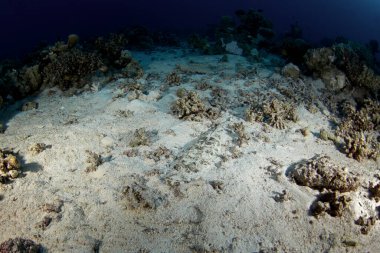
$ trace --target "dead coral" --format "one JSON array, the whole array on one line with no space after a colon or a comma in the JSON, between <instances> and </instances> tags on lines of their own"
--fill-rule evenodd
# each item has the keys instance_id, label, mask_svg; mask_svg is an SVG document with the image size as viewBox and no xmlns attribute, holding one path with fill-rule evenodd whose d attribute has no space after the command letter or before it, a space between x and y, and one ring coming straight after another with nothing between
<instances>
[{"instance_id":1,"label":"dead coral","mask_svg":"<svg viewBox=\"0 0 380 253\"><path fill-rule=\"evenodd\" d=\"M332 133L331 133L324 129L321 129L319 134L319 138L325 141L329 141L330 140L334 142L336 142L336 136Z\"/></svg>"},{"instance_id":2,"label":"dead coral","mask_svg":"<svg viewBox=\"0 0 380 253\"><path fill-rule=\"evenodd\" d=\"M13 152L0 149L0 183L6 183L10 178L12 179L17 178L20 173L20 169L21 167L20 163Z\"/></svg>"},{"instance_id":3,"label":"dead coral","mask_svg":"<svg viewBox=\"0 0 380 253\"><path fill-rule=\"evenodd\" d=\"M324 213L326 213L333 217L340 217L342 216L344 211L348 208L348 204L351 200L349 197L341 194L337 191L327 191L329 192L324 192L318 195L317 199L314 201L310 208L310 213L314 216L318 216Z\"/></svg>"},{"instance_id":4,"label":"dead coral","mask_svg":"<svg viewBox=\"0 0 380 253\"><path fill-rule=\"evenodd\" d=\"M138 128L140 129L136 129L133 135L133 137L129 144L130 147L147 146L151 144L151 133L150 133L144 128Z\"/></svg>"},{"instance_id":5,"label":"dead coral","mask_svg":"<svg viewBox=\"0 0 380 253\"><path fill-rule=\"evenodd\" d=\"M161 146L155 150L151 152L146 156L151 159L152 159L156 162L160 161L163 158L168 159L172 154L172 153L168 148Z\"/></svg>"},{"instance_id":6,"label":"dead coral","mask_svg":"<svg viewBox=\"0 0 380 253\"><path fill-rule=\"evenodd\" d=\"M28 148L29 153L32 155L36 155L44 151L45 149L46 151L47 145L43 143L36 143L32 145Z\"/></svg>"},{"instance_id":7,"label":"dead coral","mask_svg":"<svg viewBox=\"0 0 380 253\"><path fill-rule=\"evenodd\" d=\"M170 85L179 85L181 81L181 79L179 75L175 72L173 72L169 73L166 77L166 83Z\"/></svg>"},{"instance_id":8,"label":"dead coral","mask_svg":"<svg viewBox=\"0 0 380 253\"><path fill-rule=\"evenodd\" d=\"M257 104L246 110L246 120L250 122L256 121L257 122L263 122L268 124L273 127L280 129L286 129L286 122L292 121L294 122L298 121L298 116L295 109L295 106L289 103L283 102L277 99L272 99L271 101L267 101L261 104Z\"/></svg>"},{"instance_id":9,"label":"dead coral","mask_svg":"<svg viewBox=\"0 0 380 253\"><path fill-rule=\"evenodd\" d=\"M376 199L375 200L376 202L380 201L380 183L379 183L375 185L375 184L371 182L368 189L370 194L370 198Z\"/></svg>"},{"instance_id":10,"label":"dead coral","mask_svg":"<svg viewBox=\"0 0 380 253\"><path fill-rule=\"evenodd\" d=\"M373 58L372 54L368 49L368 48L356 43L349 42L347 43L342 43L334 45L332 48L336 57L336 66L344 71L352 86L363 87L369 88L369 89L374 91L379 90L380 86L380 76L376 75L370 67L373 66Z\"/></svg>"},{"instance_id":11,"label":"dead coral","mask_svg":"<svg viewBox=\"0 0 380 253\"><path fill-rule=\"evenodd\" d=\"M219 108L223 110L225 110L227 109L231 99L230 100L229 94L227 90L219 87L213 87L211 93L211 99L209 99L209 103L213 106Z\"/></svg>"},{"instance_id":12,"label":"dead coral","mask_svg":"<svg viewBox=\"0 0 380 253\"><path fill-rule=\"evenodd\" d=\"M97 170L98 166L99 166L103 163L103 159L102 159L101 155L95 153L88 150L86 150L87 156L86 162L87 164L87 168L86 166L85 172L93 172Z\"/></svg>"},{"instance_id":13,"label":"dead coral","mask_svg":"<svg viewBox=\"0 0 380 253\"><path fill-rule=\"evenodd\" d=\"M296 165L294 169L289 173L289 177L293 178L297 184L315 189L321 190L325 189L329 190L342 192L355 191L359 186L359 178L351 176L345 171L345 168L340 167L334 164L328 156L318 156L302 162Z\"/></svg>"},{"instance_id":14,"label":"dead coral","mask_svg":"<svg viewBox=\"0 0 380 253\"><path fill-rule=\"evenodd\" d=\"M235 123L230 126L235 132L237 134L238 138L237 142L240 148L243 144L247 143L250 138L246 132L245 133L245 128L243 122L239 122L241 123Z\"/></svg>"},{"instance_id":15,"label":"dead coral","mask_svg":"<svg viewBox=\"0 0 380 253\"><path fill-rule=\"evenodd\" d=\"M380 104L377 102L366 98L359 106L348 103L343 103L342 108L343 118L340 122L335 132L336 138L335 143L342 146L342 151L347 154L348 157L361 161L366 158L371 159L377 159L380 152L380 144L377 137L378 135L377 131L380 129ZM338 138L342 139L341 143L339 143Z\"/></svg>"},{"instance_id":16,"label":"dead coral","mask_svg":"<svg viewBox=\"0 0 380 253\"><path fill-rule=\"evenodd\" d=\"M39 253L43 251L42 246L29 239L26 239L18 237L13 239L9 239L0 244L0 253Z\"/></svg>"},{"instance_id":17,"label":"dead coral","mask_svg":"<svg viewBox=\"0 0 380 253\"><path fill-rule=\"evenodd\" d=\"M355 222L355 224L361 226L360 232L361 230L361 234L367 235L371 229L375 224L376 222L376 218L372 216L367 218L365 218L362 216L360 216Z\"/></svg>"},{"instance_id":18,"label":"dead coral","mask_svg":"<svg viewBox=\"0 0 380 253\"><path fill-rule=\"evenodd\" d=\"M31 101L27 102L23 104L21 109L22 111L26 111L38 109L38 105L40 105L36 102Z\"/></svg>"},{"instance_id":19,"label":"dead coral","mask_svg":"<svg viewBox=\"0 0 380 253\"><path fill-rule=\"evenodd\" d=\"M126 200L126 205L127 209L135 210L138 209L155 209L162 205L166 203L166 197L161 192L156 189L149 187L147 184L147 180L141 177L137 177L133 182L125 187L122 192L123 196Z\"/></svg>"},{"instance_id":20,"label":"dead coral","mask_svg":"<svg viewBox=\"0 0 380 253\"><path fill-rule=\"evenodd\" d=\"M38 222L35 226L37 228L44 230L46 230L52 221L52 218L48 216L43 216L45 217L41 220L43 221Z\"/></svg>"},{"instance_id":21,"label":"dead coral","mask_svg":"<svg viewBox=\"0 0 380 253\"><path fill-rule=\"evenodd\" d=\"M379 143L373 144L372 140L368 140L369 136L367 134L367 136L362 132L355 132L344 137L344 145L343 150L347 155L348 157L353 158L359 161L361 161L366 158L372 159L376 160L379 155ZM376 145L377 146L372 146L372 145Z\"/></svg>"},{"instance_id":22,"label":"dead coral","mask_svg":"<svg viewBox=\"0 0 380 253\"><path fill-rule=\"evenodd\" d=\"M136 60L132 59L121 71L121 72L124 77L138 79L143 77L144 73L144 72L141 66Z\"/></svg>"},{"instance_id":23,"label":"dead coral","mask_svg":"<svg viewBox=\"0 0 380 253\"><path fill-rule=\"evenodd\" d=\"M218 117L218 113L211 108L207 108L203 101L201 100L196 92L190 91L183 97L175 101L171 107L172 113L180 118L180 119L196 121L200 121L204 118L214 119Z\"/></svg>"}]
</instances>

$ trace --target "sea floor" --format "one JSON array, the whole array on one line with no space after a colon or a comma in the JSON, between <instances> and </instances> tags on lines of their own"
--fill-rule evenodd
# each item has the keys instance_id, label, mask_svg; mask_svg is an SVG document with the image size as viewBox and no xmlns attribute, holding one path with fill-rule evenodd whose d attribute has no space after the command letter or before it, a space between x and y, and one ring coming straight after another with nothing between
<instances>
[{"instance_id":1,"label":"sea floor","mask_svg":"<svg viewBox=\"0 0 380 253\"><path fill-rule=\"evenodd\" d=\"M302 103L297 104L298 122L287 122L283 130L258 122L246 122L244 114L248 102L258 93L270 96L282 96L278 86L289 87L299 84L299 90L316 94L324 87L321 81L303 77L296 81L281 76L275 57L267 55L251 63L241 56L228 55L228 62L220 62L222 56L200 56L181 49L161 49L150 53L133 52L133 56L142 64L146 75L135 82L138 87L133 90L128 79L117 79L105 84L101 78L94 80L88 91L72 96L55 89L45 90L39 95L14 104L1 117L6 123L6 132L0 135L1 146L13 149L22 161L22 175L9 184L1 185L0 218L0 242L15 237L29 238L43 245L46 252L380 252L380 222L376 223L367 234L361 234L361 226L354 224L359 217L375 215L376 202L368 197L368 190L365 186L379 171L379 164L372 160L357 161L348 157L337 149L333 143L319 138L321 128L329 129L330 114L322 102L313 113ZM311 216L309 208L320 192L297 184L286 175L290 167L304 160L310 159L317 155L328 155L336 165L347 167L350 172L359 177L362 183L357 191L346 193L351 199L341 218L327 215ZM216 105L223 110L216 119L203 118L199 121L182 120L173 114L171 108L182 88L195 91L207 105ZM244 143L239 143L239 137L232 126L242 122L246 134ZM38 109L20 112L20 106L27 101L38 102ZM167 76L175 70L180 79L171 83ZM309 134L301 134L306 127Z\"/></svg>"}]
</instances>

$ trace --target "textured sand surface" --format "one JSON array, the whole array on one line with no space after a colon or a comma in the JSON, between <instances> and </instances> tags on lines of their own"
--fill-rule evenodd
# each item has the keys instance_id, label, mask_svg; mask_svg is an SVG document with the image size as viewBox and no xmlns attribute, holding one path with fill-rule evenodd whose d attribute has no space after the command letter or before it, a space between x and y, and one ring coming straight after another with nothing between
<instances>
[{"instance_id":1,"label":"textured sand surface","mask_svg":"<svg viewBox=\"0 0 380 253\"><path fill-rule=\"evenodd\" d=\"M286 80L265 65L271 63L269 58L255 64L237 56L229 56L229 63L219 63L220 56L200 56L184 55L182 51L164 50L149 54L135 53L134 57L140 60L146 73L145 79L138 80L146 89L139 99L131 100L121 87L128 80L120 79L98 90L95 82L92 90L73 97L63 96L59 90L53 94L46 91L32 100L39 103L38 109L24 112L17 111L23 102L14 105L6 115L7 129L0 137L1 146L15 149L22 161L23 175L9 184L1 186L0 217L0 242L16 236L29 238L43 245L47 252L380 252L380 223L376 223L368 235L361 235L359 226L353 222L361 215L375 215L376 201L368 199L365 185L379 170L377 162L369 160L361 162L345 157L331 142L321 140L318 136L320 129L329 127L327 112L321 109L313 114L300 105L297 109L300 120L283 130L244 121L243 107L235 106L221 113L221 117L213 122L207 119L200 122L184 121L171 114L170 105L177 99L176 92L179 87L195 90L195 84L203 80L214 86L228 90L230 99L237 102L242 93L262 88L276 93L276 89L268 86L273 75ZM307 212L319 191L293 183L285 174L288 168L304 159L309 159L318 154L328 154L336 164L348 167L350 172L361 177L362 184L356 192L348 193L351 198L350 207L341 217L321 216L317 219ZM151 135L151 145L135 147L136 156L130 155L132 149L129 145L135 130L144 127ZM166 74L171 73L177 64L187 68L188 74L182 74L181 85L162 89ZM242 121L250 140L240 148L237 144L237 136L230 126ZM102 156L102 162L94 171L86 172L88 155L87 150ZM237 64L256 71L254 77L241 77L234 75ZM36 143L44 143L48 147L42 152L33 156L27 149ZM165 147L171 152L155 160L151 153L160 147ZM303 82L317 90L322 83L305 78ZM197 90L203 100L211 98L210 90ZM311 133L305 137L298 131L307 126ZM287 193L285 201L277 201L284 189ZM129 117L120 115L120 110L134 112ZM44 217L52 218L50 224L44 228ZM348 246L354 241L357 246Z\"/></svg>"}]
</instances>

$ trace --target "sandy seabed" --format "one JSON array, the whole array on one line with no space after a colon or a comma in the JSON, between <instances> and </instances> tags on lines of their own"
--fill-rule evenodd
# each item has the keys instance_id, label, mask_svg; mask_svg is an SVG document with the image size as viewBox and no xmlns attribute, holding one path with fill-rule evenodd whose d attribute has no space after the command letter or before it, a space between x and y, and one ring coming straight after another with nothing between
<instances>
[{"instance_id":1,"label":"sandy seabed","mask_svg":"<svg viewBox=\"0 0 380 253\"><path fill-rule=\"evenodd\" d=\"M380 252L380 226L377 222L366 236L360 232L361 227L355 224L357 217L375 215L376 202L368 198L368 191L363 185L355 192L346 193L352 199L342 217L332 217L327 214L316 217L310 215L309 209L319 192L307 187L298 185L285 174L292 165L316 155L328 155L336 165L348 167L350 172L360 177L364 186L379 170L379 164L371 160L357 161L340 152L332 143L319 138L320 129L329 129L329 112L322 106L313 114L300 103L296 109L300 119L295 123L290 122L285 129L278 129L255 122L244 121L244 105L239 105L239 98L253 91L265 91L275 94L281 94L269 84L274 79L286 86L290 80L280 75L278 69L270 67L272 59L268 56L255 63L249 63L244 57L229 55L229 62L220 62L221 56L199 56L185 53L181 50L159 50L148 54L134 51L134 57L140 61L145 71L145 77L137 81L144 89L137 97L125 89L126 79L118 79L106 85L94 80L90 90L74 96L64 96L59 90L46 90L32 100L38 103L38 109L20 112L19 108L25 100L11 106L3 116L7 123L6 132L0 135L1 146L11 148L22 158L22 175L11 183L1 186L0 217L0 242L15 237L29 238L41 244L46 252ZM204 102L213 98L208 85L225 89L228 93L227 107L216 120L188 121L179 119L170 111L179 89L195 90ZM149 136L149 145L130 146L136 130L144 128ZM240 146L231 125L242 122L248 137L247 142ZM324 85L319 81L303 76L299 81L317 93ZM180 70L181 84L165 85L165 77L175 69ZM41 153L31 152L30 147L38 143L47 145ZM236 74L237 67L253 71L245 76ZM305 136L300 133L304 127L311 133Z\"/></svg>"}]
</instances>

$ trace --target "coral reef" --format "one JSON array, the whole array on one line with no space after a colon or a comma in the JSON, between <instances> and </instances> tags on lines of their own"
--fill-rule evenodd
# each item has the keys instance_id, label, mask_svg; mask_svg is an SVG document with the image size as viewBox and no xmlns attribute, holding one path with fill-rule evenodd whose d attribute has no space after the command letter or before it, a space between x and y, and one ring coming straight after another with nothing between
<instances>
[{"instance_id":1,"label":"coral reef","mask_svg":"<svg viewBox=\"0 0 380 253\"><path fill-rule=\"evenodd\" d=\"M20 169L21 167L20 163L14 153L10 151L0 149L0 183L4 183L8 181L8 179L12 179L17 178L20 173Z\"/></svg>"},{"instance_id":2,"label":"coral reef","mask_svg":"<svg viewBox=\"0 0 380 253\"><path fill-rule=\"evenodd\" d=\"M94 45L95 49L102 58L104 62L107 66L112 66L118 68L125 67L125 63L119 59L121 58L125 58L127 57L122 57L122 53L123 49L127 46L128 42L127 39L124 34L117 34L113 33L108 36L109 37L103 38L105 37L98 37L93 43L93 47Z\"/></svg>"},{"instance_id":3,"label":"coral reef","mask_svg":"<svg viewBox=\"0 0 380 253\"><path fill-rule=\"evenodd\" d=\"M57 51L53 49L51 53L49 53L46 59L47 63L43 70L44 80L44 84L49 87L50 86L58 86L60 89L65 90L72 88L81 88L86 84L85 78L87 78L102 65L100 58L94 53L85 52L77 48L73 48L69 50Z\"/></svg>"},{"instance_id":4,"label":"coral reef","mask_svg":"<svg viewBox=\"0 0 380 253\"><path fill-rule=\"evenodd\" d=\"M214 119L218 117L218 113L211 108L207 108L203 101L201 100L196 92L190 91L184 96L175 101L171 107L172 113L181 119L195 121L199 121L205 118Z\"/></svg>"},{"instance_id":5,"label":"coral reef","mask_svg":"<svg viewBox=\"0 0 380 253\"><path fill-rule=\"evenodd\" d=\"M359 178L351 176L345 171L345 168L339 167L332 163L330 157L326 156L316 156L306 161L304 161L296 165L290 172L288 176L295 180L296 183L303 186L307 186L311 188L321 190L325 189L327 190L343 192L354 191L359 187Z\"/></svg>"},{"instance_id":6,"label":"coral reef","mask_svg":"<svg viewBox=\"0 0 380 253\"><path fill-rule=\"evenodd\" d=\"M295 122L299 120L294 105L282 101L277 99L271 99L273 100L263 102L265 103L256 104L252 106L246 110L246 120L250 122L262 122L279 129L286 129L286 122L291 121Z\"/></svg>"},{"instance_id":7,"label":"coral reef","mask_svg":"<svg viewBox=\"0 0 380 253\"><path fill-rule=\"evenodd\" d=\"M203 54L210 54L212 53L212 49L207 39L208 38L202 38L200 35L196 34L192 34L188 39L187 41L190 47L199 51Z\"/></svg>"},{"instance_id":8,"label":"coral reef","mask_svg":"<svg viewBox=\"0 0 380 253\"><path fill-rule=\"evenodd\" d=\"M377 137L380 126L380 106L379 102L369 99L365 99L359 106L355 106L349 103L342 104L342 112L343 116L337 127L335 134L335 141L338 146L342 146L341 150L349 157L360 161L366 158L373 159L377 159L380 153L380 144ZM344 140L339 144L339 138Z\"/></svg>"},{"instance_id":9,"label":"coral reef","mask_svg":"<svg viewBox=\"0 0 380 253\"><path fill-rule=\"evenodd\" d=\"M335 66L336 57L333 49L324 47L326 48L309 49L305 55L305 62L307 66L317 77L321 78L326 85L326 88L333 91L337 90L341 90L343 88L347 85L346 75Z\"/></svg>"},{"instance_id":10,"label":"coral reef","mask_svg":"<svg viewBox=\"0 0 380 253\"><path fill-rule=\"evenodd\" d=\"M42 246L29 239L26 239L18 237L13 239L8 239L8 240L1 243L0 246L0 253L39 253L43 251Z\"/></svg>"},{"instance_id":11,"label":"coral reef","mask_svg":"<svg viewBox=\"0 0 380 253\"><path fill-rule=\"evenodd\" d=\"M375 72L370 68L374 66L373 60L373 56L369 49L356 43L349 42L336 44L331 47L317 48L308 50L304 57L307 67L316 75L324 81L328 89L333 90L339 90L348 85L356 87L363 87L368 89L371 91L378 91L380 88L380 76L375 74Z\"/></svg>"}]
</instances>

